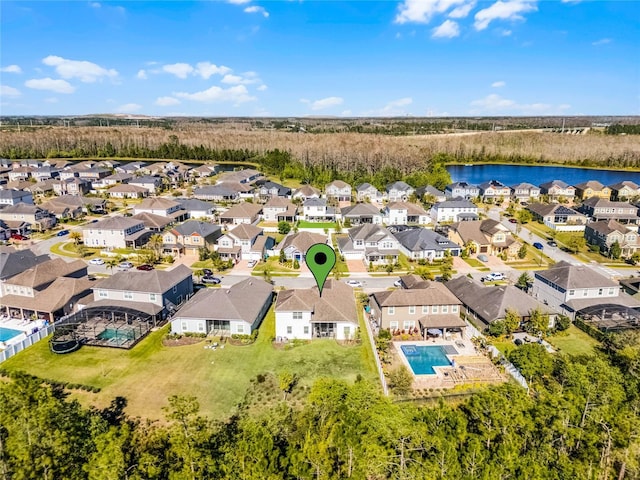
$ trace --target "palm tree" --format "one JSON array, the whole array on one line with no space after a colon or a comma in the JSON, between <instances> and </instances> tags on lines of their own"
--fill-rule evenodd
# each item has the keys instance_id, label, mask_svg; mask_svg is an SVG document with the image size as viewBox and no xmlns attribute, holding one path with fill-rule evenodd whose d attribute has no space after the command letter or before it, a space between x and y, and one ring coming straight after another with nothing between
<instances>
[{"instance_id":1,"label":"palm tree","mask_svg":"<svg viewBox=\"0 0 640 480\"><path fill-rule=\"evenodd\" d=\"M114 268L118 265L118 261L115 259L110 259L105 262L106 269L107 267L111 272L112 273L113 268Z\"/></svg>"},{"instance_id":2,"label":"palm tree","mask_svg":"<svg viewBox=\"0 0 640 480\"><path fill-rule=\"evenodd\" d=\"M163 240L162 235L158 234L153 234L150 238L147 244L148 247L154 251L155 257L155 261L159 261L161 253L163 244Z\"/></svg>"},{"instance_id":3,"label":"palm tree","mask_svg":"<svg viewBox=\"0 0 640 480\"><path fill-rule=\"evenodd\" d=\"M69 238L73 240L75 245L78 245L79 243L82 238L82 234L81 233L77 231L73 231L72 233L71 231Z\"/></svg>"}]
</instances>

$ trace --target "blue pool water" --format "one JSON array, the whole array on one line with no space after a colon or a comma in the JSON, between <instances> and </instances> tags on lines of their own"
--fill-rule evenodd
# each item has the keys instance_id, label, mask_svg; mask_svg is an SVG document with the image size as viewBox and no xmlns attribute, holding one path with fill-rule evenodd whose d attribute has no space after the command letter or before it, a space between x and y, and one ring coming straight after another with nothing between
<instances>
[{"instance_id":1,"label":"blue pool water","mask_svg":"<svg viewBox=\"0 0 640 480\"><path fill-rule=\"evenodd\" d=\"M0 341L4 342L9 340L23 333L22 331L0 327Z\"/></svg>"},{"instance_id":2,"label":"blue pool water","mask_svg":"<svg viewBox=\"0 0 640 480\"><path fill-rule=\"evenodd\" d=\"M450 366L451 364L445 353L444 349L440 346L426 346L402 345L401 348L415 375L431 374L435 374L434 366Z\"/></svg>"}]
</instances>

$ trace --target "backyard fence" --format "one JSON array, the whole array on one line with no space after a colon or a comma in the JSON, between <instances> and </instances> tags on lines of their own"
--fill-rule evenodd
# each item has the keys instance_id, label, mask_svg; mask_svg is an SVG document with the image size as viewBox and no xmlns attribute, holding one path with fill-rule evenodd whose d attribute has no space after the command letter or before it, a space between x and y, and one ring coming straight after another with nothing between
<instances>
[{"instance_id":1,"label":"backyard fence","mask_svg":"<svg viewBox=\"0 0 640 480\"><path fill-rule=\"evenodd\" d=\"M371 346L375 361L378 373L381 383L383 390L385 396L389 394L385 375L384 374L375 343L374 336L369 320L367 318L367 313L366 311L363 313L364 317L364 321L366 328L367 332L367 336L369 340Z\"/></svg>"},{"instance_id":2,"label":"backyard fence","mask_svg":"<svg viewBox=\"0 0 640 480\"><path fill-rule=\"evenodd\" d=\"M49 325L28 336L21 341L10 345L3 351L0 352L0 363L10 358L26 348L41 340L51 334L54 329L54 325Z\"/></svg>"},{"instance_id":3,"label":"backyard fence","mask_svg":"<svg viewBox=\"0 0 640 480\"><path fill-rule=\"evenodd\" d=\"M493 345L489 345L488 350L491 356L499 358L502 365L504 365L506 371L524 388L529 392L528 382L527 384L526 380L515 366L507 360L501 352Z\"/></svg>"}]
</instances>

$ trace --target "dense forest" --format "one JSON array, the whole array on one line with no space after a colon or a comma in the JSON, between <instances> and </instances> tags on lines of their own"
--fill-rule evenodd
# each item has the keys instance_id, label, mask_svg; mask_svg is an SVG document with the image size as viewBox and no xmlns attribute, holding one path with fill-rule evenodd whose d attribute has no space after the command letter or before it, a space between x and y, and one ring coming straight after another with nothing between
<instances>
[{"instance_id":1,"label":"dense forest","mask_svg":"<svg viewBox=\"0 0 640 480\"><path fill-rule=\"evenodd\" d=\"M638 338L634 334L622 336L618 350L589 357L553 357L537 344L523 346L516 361L532 382L530 392L512 384L490 387L455 405L442 400L435 405L418 405L381 396L377 387L361 380L352 384L330 379L316 381L302 407L295 408L284 399L278 405L260 410L241 403L233 416L225 421L213 421L200 415L194 398L170 397L165 422L147 422L125 416L126 399L117 397L107 409L85 409L62 389L43 384L36 378L18 375L0 384L0 479L257 479L526 479L640 479L640 382ZM625 349L634 344L632 355Z\"/></svg>"}]
</instances>

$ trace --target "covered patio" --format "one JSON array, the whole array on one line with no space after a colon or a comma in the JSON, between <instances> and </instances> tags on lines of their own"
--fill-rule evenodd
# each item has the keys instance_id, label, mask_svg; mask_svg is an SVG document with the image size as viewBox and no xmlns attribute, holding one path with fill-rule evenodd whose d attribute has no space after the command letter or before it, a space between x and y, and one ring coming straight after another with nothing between
<instances>
[{"instance_id":1,"label":"covered patio","mask_svg":"<svg viewBox=\"0 0 640 480\"><path fill-rule=\"evenodd\" d=\"M427 315L418 319L422 336L425 340L430 336L441 336L445 339L451 336L451 332L460 333L461 338L465 338L466 324L459 316L453 314L441 314L437 315ZM438 331L441 333L436 333Z\"/></svg>"}]
</instances>

